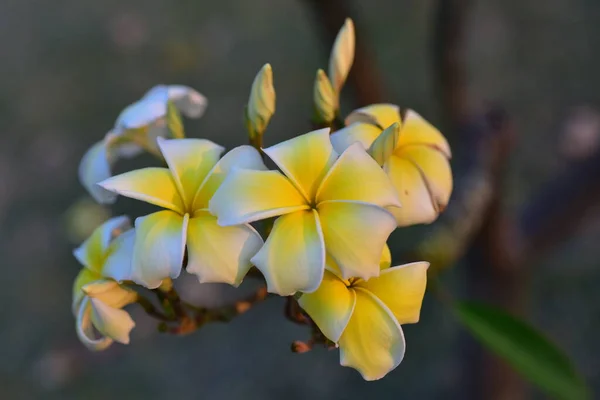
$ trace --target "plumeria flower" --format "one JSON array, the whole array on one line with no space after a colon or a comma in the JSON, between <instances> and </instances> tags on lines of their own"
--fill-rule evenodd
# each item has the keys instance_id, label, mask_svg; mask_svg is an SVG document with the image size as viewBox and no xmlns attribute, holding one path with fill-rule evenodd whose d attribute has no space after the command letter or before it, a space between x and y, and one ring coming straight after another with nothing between
<instances>
[{"instance_id":1,"label":"plumeria flower","mask_svg":"<svg viewBox=\"0 0 600 400\"><path fill-rule=\"evenodd\" d=\"M132 280L149 288L157 288L165 278L178 278L181 271L186 245L188 258L187 271L197 275L201 282L221 282L238 286L251 266L250 259L264 243L261 236L249 225L243 223L225 227L218 225L216 218L208 212L208 203L229 171L235 168L266 169L257 150L249 146L239 146L220 158L224 148L210 141L202 139L178 139L166 140L159 137L158 146L167 163L169 168L145 168L118 175L100 183L104 189L159 206L166 209L135 219L135 242L130 275Z\"/></svg>"},{"instance_id":2,"label":"plumeria flower","mask_svg":"<svg viewBox=\"0 0 600 400\"><path fill-rule=\"evenodd\" d=\"M291 295L297 291L310 292L318 288L323 276L326 255L331 257L339 264L343 277L359 276L365 279L379 275L379 259L387 239L396 226L395 217L383 207L399 206L398 198L390 181L377 164L360 145L349 146L340 156L332 147L329 137L329 129L321 129L294 138L263 150L283 172L273 171L236 169L229 174L210 202L209 210L218 217L219 225L232 226L278 216L266 243L251 260L266 278L268 291L282 295Z\"/></svg>"},{"instance_id":3,"label":"plumeria flower","mask_svg":"<svg viewBox=\"0 0 600 400\"><path fill-rule=\"evenodd\" d=\"M340 152L357 142L363 146L383 168L393 182L403 207L389 210L396 216L398 226L406 226L419 223L432 223L446 206L452 191L453 183L449 160L451 156L450 148L446 140L438 130L414 111L408 110L402 122L398 106L388 104L376 104L353 111L346 119L346 127L330 135L334 149Z\"/></svg>"},{"instance_id":4,"label":"plumeria flower","mask_svg":"<svg viewBox=\"0 0 600 400\"><path fill-rule=\"evenodd\" d=\"M83 266L74 283L72 308L77 321L76 328L78 337L86 347L92 350L102 350L109 346L115 341L125 344L129 344L129 334L135 324L127 312L121 308L137 300L137 293L117 283L111 276L116 275L123 276L123 270L127 270L131 257L132 249L130 237L133 231L123 232L131 227L128 217L117 217L109 220L95 230L89 238L78 248L74 251L74 255ZM101 337L95 337L94 329L100 333Z\"/></svg>"},{"instance_id":5,"label":"plumeria flower","mask_svg":"<svg viewBox=\"0 0 600 400\"><path fill-rule=\"evenodd\" d=\"M405 354L405 342L401 325L418 322L426 284L426 273L429 263L419 262L388 268L389 263L382 263L382 270L380 275L367 281L360 278L343 279L339 275L338 267L329 263L320 286L315 292L302 294L297 300L326 337L340 347L340 365L354 368L359 371L365 380L376 380L381 378L400 364Z\"/></svg>"},{"instance_id":6,"label":"plumeria flower","mask_svg":"<svg viewBox=\"0 0 600 400\"><path fill-rule=\"evenodd\" d=\"M81 161L79 168L79 178L83 185L98 203L114 203L116 195L100 187L96 184L112 176L111 168L118 159L131 157L141 153L144 149L157 154L156 137L170 137L171 134L165 121L169 101L173 102L178 111L190 118L198 118L203 115L207 104L206 98L190 87L179 85L158 85L150 90L138 101L126 107L117 119L114 127L103 139L92 146L86 153Z\"/></svg>"}]
</instances>

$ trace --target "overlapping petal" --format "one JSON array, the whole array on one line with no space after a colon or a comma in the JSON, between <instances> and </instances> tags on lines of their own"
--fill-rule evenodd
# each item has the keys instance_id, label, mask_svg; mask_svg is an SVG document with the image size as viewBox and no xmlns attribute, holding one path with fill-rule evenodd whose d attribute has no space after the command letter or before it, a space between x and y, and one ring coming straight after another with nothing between
<instances>
[{"instance_id":1,"label":"overlapping petal","mask_svg":"<svg viewBox=\"0 0 600 400\"><path fill-rule=\"evenodd\" d=\"M82 245L75 249L73 253L76 258L83 266L96 272L101 273L102 266L109 246L112 239L120 234L131 226L129 218L125 216L118 216L110 219L94 230L92 234Z\"/></svg>"},{"instance_id":2,"label":"overlapping petal","mask_svg":"<svg viewBox=\"0 0 600 400\"><path fill-rule=\"evenodd\" d=\"M438 213L435 207L429 190L426 184L423 174L415 164L408 160L392 155L388 160L384 166L385 171L391 180L399 196L402 207L398 208L389 208L389 211L395 216L398 226L407 226L419 223L432 223L437 217Z\"/></svg>"},{"instance_id":3,"label":"overlapping petal","mask_svg":"<svg viewBox=\"0 0 600 400\"><path fill-rule=\"evenodd\" d=\"M111 242L102 269L102 275L105 277L111 278L119 282L127 280L132 280L132 260L135 241L135 230L132 229L120 235Z\"/></svg>"},{"instance_id":4,"label":"overlapping petal","mask_svg":"<svg viewBox=\"0 0 600 400\"><path fill-rule=\"evenodd\" d=\"M82 290L88 297L96 299L100 301L108 306L116 308L121 308L136 301L137 299L137 292L122 286L113 280L106 279L102 279L86 284L88 285L83 286Z\"/></svg>"},{"instance_id":5,"label":"overlapping petal","mask_svg":"<svg viewBox=\"0 0 600 400\"><path fill-rule=\"evenodd\" d=\"M384 247L389 236L396 227L396 222L392 214L380 207L366 203L346 201L331 201L319 204L317 209L321 223L326 248L328 253L337 264L344 279L352 277L360 277L366 279L380 274L380 261Z\"/></svg>"},{"instance_id":6,"label":"overlapping petal","mask_svg":"<svg viewBox=\"0 0 600 400\"><path fill-rule=\"evenodd\" d=\"M161 211L142 217L137 218L135 222L136 235L132 263L132 280L149 288L157 288L166 278L177 278L181 271L185 248L188 219L188 214L182 216L170 211Z\"/></svg>"},{"instance_id":7,"label":"overlapping petal","mask_svg":"<svg viewBox=\"0 0 600 400\"><path fill-rule=\"evenodd\" d=\"M104 139L94 144L85 154L80 162L78 171L79 179L82 184L94 199L96 201L103 204L109 204L114 202L116 198L115 194L97 185L97 183L109 178L112 176L111 169L111 164L108 156L107 149Z\"/></svg>"},{"instance_id":8,"label":"overlapping petal","mask_svg":"<svg viewBox=\"0 0 600 400\"><path fill-rule=\"evenodd\" d=\"M247 223L310 208L302 195L286 177L277 171L261 171L241 169L234 169L226 178L209 203L210 212L218 217L218 223L223 226Z\"/></svg>"},{"instance_id":9,"label":"overlapping petal","mask_svg":"<svg viewBox=\"0 0 600 400\"><path fill-rule=\"evenodd\" d=\"M401 156L413 162L419 169L423 177L433 199L433 204L438 211L442 211L447 205L452 192L453 182L452 174L449 162L445 155L436 149L428 146L418 146L407 146L402 148Z\"/></svg>"},{"instance_id":10,"label":"overlapping petal","mask_svg":"<svg viewBox=\"0 0 600 400\"><path fill-rule=\"evenodd\" d=\"M97 338L95 337L94 330L91 319L91 307L89 303L89 298L85 297L79 307L76 320L76 333L81 342L89 349L93 351L101 351L110 346L114 342L111 338L104 336Z\"/></svg>"},{"instance_id":11,"label":"overlapping petal","mask_svg":"<svg viewBox=\"0 0 600 400\"><path fill-rule=\"evenodd\" d=\"M318 203L331 200L346 200L367 202L381 206L400 206L397 194L390 180L375 161L366 152L359 143L355 143L349 147L342 153L323 180L317 192L316 199Z\"/></svg>"},{"instance_id":12,"label":"overlapping petal","mask_svg":"<svg viewBox=\"0 0 600 400\"><path fill-rule=\"evenodd\" d=\"M217 224L217 218L206 212L196 213L188 222L187 240L188 256L187 272L197 275L201 283L214 282L228 283L235 286L239 285L252 265L250 260L259 250L264 242L261 237L250 225L242 225L222 227Z\"/></svg>"},{"instance_id":13,"label":"overlapping petal","mask_svg":"<svg viewBox=\"0 0 600 400\"><path fill-rule=\"evenodd\" d=\"M166 140L158 137L158 145L168 165L177 188L183 199L187 210L191 207L195 195L201 184L220 158L224 148L211 141L203 139L180 139Z\"/></svg>"},{"instance_id":14,"label":"overlapping petal","mask_svg":"<svg viewBox=\"0 0 600 400\"><path fill-rule=\"evenodd\" d=\"M321 284L317 290L311 293L304 293L298 300L299 305L304 309L326 337L333 342L338 342L339 338L346 327L354 309L355 301L355 292L347 288L344 282L331 272L325 271Z\"/></svg>"},{"instance_id":15,"label":"overlapping petal","mask_svg":"<svg viewBox=\"0 0 600 400\"><path fill-rule=\"evenodd\" d=\"M268 292L276 293L284 296L293 294L298 291L307 292L315 291L319 286L323 277L325 258L325 251L319 217L314 209L287 214L277 219L265 244L257 254L251 260L263 274L267 283Z\"/></svg>"},{"instance_id":16,"label":"overlapping petal","mask_svg":"<svg viewBox=\"0 0 600 400\"><path fill-rule=\"evenodd\" d=\"M449 158L451 157L451 152L450 147L447 141L440 131L413 110L408 110L401 128L400 136L398 144L399 147L418 144L431 146L438 149Z\"/></svg>"},{"instance_id":17,"label":"overlapping petal","mask_svg":"<svg viewBox=\"0 0 600 400\"><path fill-rule=\"evenodd\" d=\"M81 269L74 282L72 289L72 311L74 315L77 315L80 306L82 302L86 295L83 291L83 287L88 284L98 280L102 280L102 275L96 272L86 268Z\"/></svg>"},{"instance_id":18,"label":"overlapping petal","mask_svg":"<svg viewBox=\"0 0 600 400\"><path fill-rule=\"evenodd\" d=\"M183 201L170 171L164 168L144 168L115 176L100 183L100 186L115 193L128 197L140 200L166 208L177 212L183 214L185 209Z\"/></svg>"},{"instance_id":19,"label":"overlapping petal","mask_svg":"<svg viewBox=\"0 0 600 400\"><path fill-rule=\"evenodd\" d=\"M351 317L339 341L340 353L340 364L357 369L365 380L371 381L379 379L398 366L404 357L405 349L405 342L402 330L392 313L381 301L364 289L356 288L356 303Z\"/></svg>"},{"instance_id":20,"label":"overlapping petal","mask_svg":"<svg viewBox=\"0 0 600 400\"><path fill-rule=\"evenodd\" d=\"M395 152L399 139L400 128L398 123L394 123L386 128L371 145L368 150L368 152L379 165L383 166L390 156Z\"/></svg>"},{"instance_id":21,"label":"overlapping petal","mask_svg":"<svg viewBox=\"0 0 600 400\"><path fill-rule=\"evenodd\" d=\"M355 122L337 131L330 136L331 143L336 152L341 153L345 151L349 146L356 142L359 142L365 150L369 148L382 131L381 128L369 123L359 122Z\"/></svg>"},{"instance_id":22,"label":"overlapping petal","mask_svg":"<svg viewBox=\"0 0 600 400\"><path fill-rule=\"evenodd\" d=\"M384 104L374 104L360 108L349 114L345 121L346 125L349 125L356 122L360 122L369 123L378 126L381 130L385 129L395 122L401 123L400 110L398 106L393 104Z\"/></svg>"},{"instance_id":23,"label":"overlapping petal","mask_svg":"<svg viewBox=\"0 0 600 400\"><path fill-rule=\"evenodd\" d=\"M416 262L390 268L382 271L380 275L367 281L361 281L356 284L357 287L363 288L369 291L384 303L394 315L396 319L400 324L415 323L419 321L421 306L426 287L428 262Z\"/></svg>"},{"instance_id":24,"label":"overlapping petal","mask_svg":"<svg viewBox=\"0 0 600 400\"><path fill-rule=\"evenodd\" d=\"M204 180L195 196L193 203L192 209L197 210L208 208L209 201L225 179L228 173L234 168L256 170L267 170L263 162L259 152L251 146L244 145L234 148L222 157L208 174Z\"/></svg>"},{"instance_id":25,"label":"overlapping petal","mask_svg":"<svg viewBox=\"0 0 600 400\"><path fill-rule=\"evenodd\" d=\"M293 183L309 202L313 200L321 182L337 158L337 154L331 144L329 137L329 128L325 128L307 133L288 140L271 147L264 149L264 151Z\"/></svg>"},{"instance_id":26,"label":"overlapping petal","mask_svg":"<svg viewBox=\"0 0 600 400\"><path fill-rule=\"evenodd\" d=\"M103 335L123 344L129 344L129 335L135 324L135 323L127 312L123 310L109 306L96 298L90 298L91 314L91 320L95 328Z\"/></svg>"}]
</instances>

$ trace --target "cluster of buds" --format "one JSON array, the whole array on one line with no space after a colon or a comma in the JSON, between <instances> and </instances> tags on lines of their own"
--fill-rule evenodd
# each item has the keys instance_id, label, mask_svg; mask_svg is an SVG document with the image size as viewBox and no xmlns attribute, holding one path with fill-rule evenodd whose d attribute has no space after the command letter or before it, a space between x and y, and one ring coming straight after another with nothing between
<instances>
[{"instance_id":1,"label":"cluster of buds","mask_svg":"<svg viewBox=\"0 0 600 400\"><path fill-rule=\"evenodd\" d=\"M74 306L80 339L91 349L103 349L113 342L127 343L134 324L123 307L138 302L148 314L159 319L160 331L185 334L210 321L227 321L269 294L287 297L287 315L296 322L311 325L312 339L307 343L296 341L292 349L302 353L318 343L340 350L340 365L354 367L367 380L379 379L397 366L404 357L405 343L401 325L418 322L429 263L423 262L394 266L386 242L395 228L434 221L447 204L453 186L449 163L450 148L440 132L411 109L402 115L397 105L375 104L350 112L343 128L333 132L332 122L340 116L339 97L354 58L354 26L348 19L336 39L330 61L329 76L319 69L315 87L314 104L319 125L325 126L269 147L263 147L263 135L276 109L272 67L266 63L254 81L244 115L251 145L241 145L229 151L207 139L186 138L180 114L199 118L207 101L195 90L180 86L159 86L122 112L113 130L84 156L80 169L81 181L96 200L107 203L119 195L156 205L162 210L136 218L132 228L127 217L116 217L101 226L74 254L84 267L74 285ZM184 271L197 276L199 284L224 283L238 287L246 276L258 277L266 283L251 299L243 300L228 308L210 311L184 302L171 284ZM119 156L135 154L142 148L164 160L164 167L149 167L111 176L110 167ZM159 306L142 296L135 288L144 287L157 294ZM266 168L265 159L272 161L278 169ZM94 327L102 336L92 337Z\"/></svg>"}]
</instances>

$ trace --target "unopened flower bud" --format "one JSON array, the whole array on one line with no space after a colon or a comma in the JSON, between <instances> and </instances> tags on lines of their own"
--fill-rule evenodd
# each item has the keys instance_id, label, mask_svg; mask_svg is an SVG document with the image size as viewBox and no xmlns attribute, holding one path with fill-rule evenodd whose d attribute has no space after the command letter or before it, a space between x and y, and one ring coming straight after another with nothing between
<instances>
[{"instance_id":1,"label":"unopened flower bud","mask_svg":"<svg viewBox=\"0 0 600 400\"><path fill-rule=\"evenodd\" d=\"M355 51L355 33L353 21L348 17L339 32L334 43L330 57L329 64L329 75L333 88L337 94L339 93L346 80L350 69L353 63Z\"/></svg>"},{"instance_id":2,"label":"unopened flower bud","mask_svg":"<svg viewBox=\"0 0 600 400\"><path fill-rule=\"evenodd\" d=\"M275 111L276 94L273 85L273 78L271 65L267 63L262 68L256 76L252 85L251 91L246 112L246 116L249 132L251 138L262 135Z\"/></svg>"},{"instance_id":3,"label":"unopened flower bud","mask_svg":"<svg viewBox=\"0 0 600 400\"><path fill-rule=\"evenodd\" d=\"M328 78L323 70L319 69L316 76L313 95L313 99L315 107L318 122L330 123L334 120L338 107L339 102L338 100L338 96L335 92Z\"/></svg>"}]
</instances>

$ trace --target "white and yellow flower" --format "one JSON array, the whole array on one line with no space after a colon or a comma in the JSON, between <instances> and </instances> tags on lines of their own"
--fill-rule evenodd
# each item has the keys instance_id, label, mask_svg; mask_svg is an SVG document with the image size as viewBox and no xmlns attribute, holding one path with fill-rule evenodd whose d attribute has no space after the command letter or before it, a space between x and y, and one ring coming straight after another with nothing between
<instances>
[{"instance_id":1,"label":"white and yellow flower","mask_svg":"<svg viewBox=\"0 0 600 400\"><path fill-rule=\"evenodd\" d=\"M329 139L329 129L322 129L302 135L263 150L282 171L245 170L237 169L230 173L209 203L210 212L218 217L218 224L225 226L243 224L278 216L265 244L251 260L266 278L268 291L288 296L298 291L311 292L318 288L322 280L326 255L331 257L339 264L343 277L359 276L365 279L379 275L379 259L387 239L396 226L394 216L383 207L399 207L398 198L388 177L360 145L350 146L339 156L333 148Z\"/></svg>"},{"instance_id":2,"label":"white and yellow flower","mask_svg":"<svg viewBox=\"0 0 600 400\"><path fill-rule=\"evenodd\" d=\"M217 219L207 211L209 202L229 171L236 168L247 168L253 170L262 170L266 169L257 150L249 146L239 146L220 158L224 148L210 141L202 139L179 139L165 140L159 137L158 146L167 163L169 168L145 168L118 175L100 183L103 188L118 194L150 203L166 209L146 216L137 218L135 222L135 242L130 276L132 280L149 288L157 288L166 278L177 278L181 272L186 246L188 258L187 271L197 275L201 282L219 282L238 286L252 265L250 260L263 244L262 238L250 225L242 223L224 227L217 224Z\"/></svg>"},{"instance_id":3,"label":"white and yellow flower","mask_svg":"<svg viewBox=\"0 0 600 400\"><path fill-rule=\"evenodd\" d=\"M157 154L156 137L169 137L170 133L165 120L167 113L168 102L171 101L182 114L190 118L199 118L203 114L207 104L206 98L190 87L179 85L160 85L151 89L138 101L125 108L118 118L113 129L107 133L104 139L94 144L85 154L79 166L79 178L81 182L95 200L101 203L111 203L115 201L116 195L100 187L96 184L112 176L111 168L118 159L132 157L146 150Z\"/></svg>"},{"instance_id":4,"label":"white and yellow flower","mask_svg":"<svg viewBox=\"0 0 600 400\"><path fill-rule=\"evenodd\" d=\"M451 156L450 148L444 136L433 126L414 111L408 110L402 122L398 106L389 104L376 104L353 111L346 119L346 127L330 135L333 146L339 153L357 141L361 144L383 168L393 182L403 207L390 210L395 216L400 227L420 223L432 223L448 203L453 187L452 175L449 160Z\"/></svg>"},{"instance_id":5,"label":"white and yellow flower","mask_svg":"<svg viewBox=\"0 0 600 400\"><path fill-rule=\"evenodd\" d=\"M381 274L366 281L360 278L343 279L338 276L337 267L329 263L320 287L314 293L304 293L299 297L298 302L328 339L336 343L340 349L340 365L351 367L359 371L365 380L376 380L381 378L400 364L405 354L405 342L401 325L418 322L426 284L426 272L429 264L424 261L388 268L389 264L383 263Z\"/></svg>"},{"instance_id":6,"label":"white and yellow flower","mask_svg":"<svg viewBox=\"0 0 600 400\"><path fill-rule=\"evenodd\" d=\"M78 248L74 251L74 255L83 266L74 283L72 309L76 319L76 330L79 338L85 346L92 350L103 350L115 341L125 344L129 344L129 334L135 324L127 312L121 309L125 306L136 301L138 295L133 291L119 284L113 279L114 275L125 278L124 271L128 271L132 252L132 230L122 233L131 227L128 217L117 217L111 219L96 229L90 237ZM101 337L95 337L94 329L100 333Z\"/></svg>"}]
</instances>

